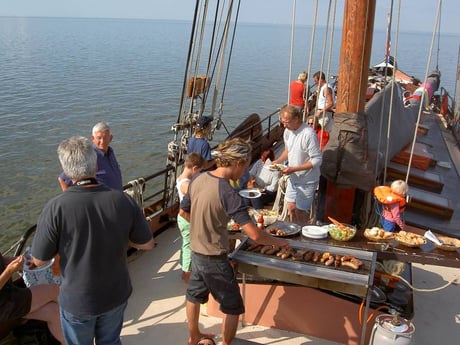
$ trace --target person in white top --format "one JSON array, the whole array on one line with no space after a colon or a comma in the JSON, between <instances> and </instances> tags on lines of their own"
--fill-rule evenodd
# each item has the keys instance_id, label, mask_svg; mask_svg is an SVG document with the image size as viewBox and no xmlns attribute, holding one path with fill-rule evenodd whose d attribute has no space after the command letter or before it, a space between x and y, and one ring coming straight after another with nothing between
<instances>
[{"instance_id":1,"label":"person in white top","mask_svg":"<svg viewBox=\"0 0 460 345\"><path fill-rule=\"evenodd\" d=\"M317 123L319 123L323 129L330 133L333 123L332 114L333 116L334 100L333 91L331 87L326 82L325 74L321 71L317 71L313 76L314 83L317 85L317 93L318 91L316 110L314 114Z\"/></svg>"},{"instance_id":2,"label":"person in white top","mask_svg":"<svg viewBox=\"0 0 460 345\"><path fill-rule=\"evenodd\" d=\"M257 209L261 209L275 200L278 188L278 184L280 177L280 171L269 168L275 158L273 150L271 148L265 150L262 152L259 160L255 162L249 171L250 179L247 184L248 188L263 188L264 192L260 198L251 199L252 206Z\"/></svg>"},{"instance_id":3,"label":"person in white top","mask_svg":"<svg viewBox=\"0 0 460 345\"><path fill-rule=\"evenodd\" d=\"M285 128L283 136L285 148L279 157L272 162L275 164L280 164L288 160L288 166L282 169L282 174L289 176L285 194L285 199L290 220L292 222L302 225L308 224L310 217L309 213L319 181L320 175L320 168L322 161L322 155L315 131L304 122L298 109L289 105L284 107L280 111L280 121Z\"/></svg>"},{"instance_id":4,"label":"person in white top","mask_svg":"<svg viewBox=\"0 0 460 345\"><path fill-rule=\"evenodd\" d=\"M197 175L205 164L204 158L198 152L192 152L186 159L184 163L184 169L181 175L177 178L176 183L179 198L181 202L188 189L189 185L193 177ZM181 256L182 278L187 284L191 273L191 260L190 237L190 224L188 220L184 218L180 211L177 217L177 223L182 237Z\"/></svg>"}]
</instances>

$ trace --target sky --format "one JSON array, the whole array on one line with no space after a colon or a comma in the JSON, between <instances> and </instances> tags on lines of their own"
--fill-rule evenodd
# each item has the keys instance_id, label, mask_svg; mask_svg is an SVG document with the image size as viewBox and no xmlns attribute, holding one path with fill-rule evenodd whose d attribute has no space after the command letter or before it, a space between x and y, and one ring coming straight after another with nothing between
<instances>
[{"instance_id":1,"label":"sky","mask_svg":"<svg viewBox=\"0 0 460 345\"><path fill-rule=\"evenodd\" d=\"M192 20L196 0L80 0L76 1L62 0L0 0L0 16L29 16L52 17L86 17L109 18L131 18L177 20ZM240 22L290 24L292 20L292 11L294 0L241 0ZM393 0L394 7L398 8L401 2L400 31L417 31L432 32L434 25L439 0ZM442 0L441 25L441 33L449 33L460 34L460 27L458 20L460 13L460 0ZM311 25L313 21L312 13L317 0L295 0L296 6L296 23L300 25ZM391 0L377 0L375 29L385 29L386 15L390 10ZM324 13L317 18L318 25L325 24L328 0L319 0L319 13ZM341 12L345 0L337 0L337 13ZM336 21L337 26L341 26L341 18L337 17ZM398 10L394 10L394 19Z\"/></svg>"}]
</instances>

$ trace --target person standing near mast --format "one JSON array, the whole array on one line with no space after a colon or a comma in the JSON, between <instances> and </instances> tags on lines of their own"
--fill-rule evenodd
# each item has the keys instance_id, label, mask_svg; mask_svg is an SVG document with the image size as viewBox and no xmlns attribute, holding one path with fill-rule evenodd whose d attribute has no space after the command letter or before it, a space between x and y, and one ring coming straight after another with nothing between
<instances>
[{"instance_id":1,"label":"person standing near mast","mask_svg":"<svg viewBox=\"0 0 460 345\"><path fill-rule=\"evenodd\" d=\"M314 114L316 123L317 122L321 125L322 129L330 133L332 128L333 122L332 116L333 116L334 99L333 92L332 88L327 84L324 72L318 71L313 75L314 82L317 86L317 91L318 93L316 110Z\"/></svg>"}]
</instances>

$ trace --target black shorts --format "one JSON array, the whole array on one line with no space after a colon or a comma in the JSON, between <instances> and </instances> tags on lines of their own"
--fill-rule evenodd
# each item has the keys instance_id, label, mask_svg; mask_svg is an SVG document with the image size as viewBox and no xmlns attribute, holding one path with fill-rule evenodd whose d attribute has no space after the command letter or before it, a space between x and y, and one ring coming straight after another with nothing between
<instances>
[{"instance_id":1,"label":"black shorts","mask_svg":"<svg viewBox=\"0 0 460 345\"><path fill-rule=\"evenodd\" d=\"M30 312L31 306L32 296L31 289L18 287L13 284L7 283L3 288L0 293L0 321L19 319L23 317Z\"/></svg>"},{"instance_id":2,"label":"black shorts","mask_svg":"<svg viewBox=\"0 0 460 345\"><path fill-rule=\"evenodd\" d=\"M220 309L224 314L235 315L243 314L245 310L243 302L235 274L231 266L227 255L215 256L207 256L192 252L192 263L191 268L192 272L190 278L186 294L187 300L193 303L198 303L202 304L208 302L209 292L220 305Z\"/></svg>"}]
</instances>

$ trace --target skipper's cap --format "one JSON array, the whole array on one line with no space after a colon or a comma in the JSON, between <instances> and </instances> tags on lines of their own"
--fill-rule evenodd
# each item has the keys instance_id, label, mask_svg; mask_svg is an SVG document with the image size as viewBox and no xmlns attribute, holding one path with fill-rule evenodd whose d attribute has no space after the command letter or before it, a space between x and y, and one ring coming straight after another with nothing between
<instances>
[{"instance_id":1,"label":"skipper's cap","mask_svg":"<svg viewBox=\"0 0 460 345\"><path fill-rule=\"evenodd\" d=\"M196 122L196 126L201 128L205 128L212 122L212 118L207 116L201 116Z\"/></svg>"}]
</instances>

